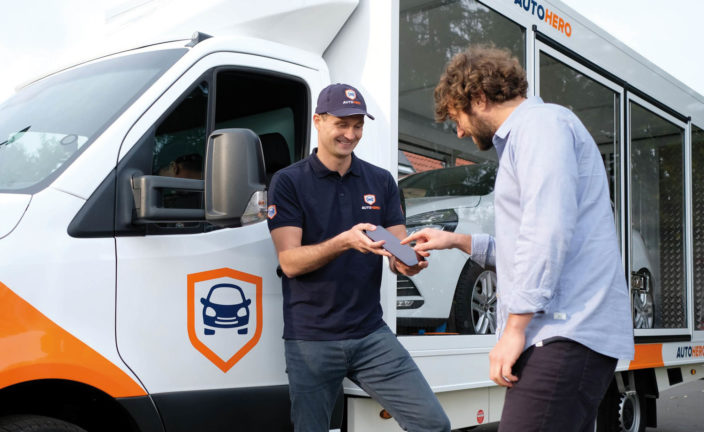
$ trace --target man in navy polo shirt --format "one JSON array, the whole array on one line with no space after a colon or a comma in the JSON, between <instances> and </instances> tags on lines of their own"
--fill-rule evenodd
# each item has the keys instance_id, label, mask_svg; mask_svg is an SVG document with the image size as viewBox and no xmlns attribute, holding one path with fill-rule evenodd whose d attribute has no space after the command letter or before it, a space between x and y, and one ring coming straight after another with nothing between
<instances>
[{"instance_id":1,"label":"man in navy polo shirt","mask_svg":"<svg viewBox=\"0 0 704 432\"><path fill-rule=\"evenodd\" d=\"M318 133L318 148L307 158L277 172L269 190L268 223L283 273L283 298L285 352L291 401L291 416L296 432L329 431L331 413L343 379L347 376L376 400L408 431L450 431L450 423L437 399L410 356L383 321L380 300L382 256L388 256L392 271L411 276L427 266L426 261L409 268L382 248L383 241L371 241L363 232L381 225L401 239L406 233L397 185L389 172L359 159L352 153L362 137L365 116L372 118L358 89L346 84L332 84L321 91L313 120Z\"/></svg>"}]
</instances>

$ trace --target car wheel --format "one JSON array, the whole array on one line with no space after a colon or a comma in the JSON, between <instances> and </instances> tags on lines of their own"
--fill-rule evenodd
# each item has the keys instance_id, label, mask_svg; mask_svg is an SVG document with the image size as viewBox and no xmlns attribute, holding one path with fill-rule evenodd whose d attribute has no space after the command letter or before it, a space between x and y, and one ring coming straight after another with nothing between
<instances>
[{"instance_id":1,"label":"car wheel","mask_svg":"<svg viewBox=\"0 0 704 432\"><path fill-rule=\"evenodd\" d=\"M645 432L646 428L646 407L645 398L633 390L620 393L613 381L600 405L597 420L597 432Z\"/></svg>"},{"instance_id":2,"label":"car wheel","mask_svg":"<svg viewBox=\"0 0 704 432\"><path fill-rule=\"evenodd\" d=\"M31 415L20 415L16 416L10 416L0 419L0 432L86 432L85 430L73 424L60 420L48 417Z\"/></svg>"},{"instance_id":3,"label":"car wheel","mask_svg":"<svg viewBox=\"0 0 704 432\"><path fill-rule=\"evenodd\" d=\"M450 316L450 324L455 332L462 334L493 334L496 330L496 272L490 269L484 269L472 260L468 260L460 275L454 296Z\"/></svg>"},{"instance_id":4,"label":"car wheel","mask_svg":"<svg viewBox=\"0 0 704 432\"><path fill-rule=\"evenodd\" d=\"M655 309L653 295L652 277L647 269L643 268L633 274L633 277L639 279L633 284L635 285L632 289L633 321L634 328L641 329L648 329L653 327L655 316Z\"/></svg>"}]
</instances>

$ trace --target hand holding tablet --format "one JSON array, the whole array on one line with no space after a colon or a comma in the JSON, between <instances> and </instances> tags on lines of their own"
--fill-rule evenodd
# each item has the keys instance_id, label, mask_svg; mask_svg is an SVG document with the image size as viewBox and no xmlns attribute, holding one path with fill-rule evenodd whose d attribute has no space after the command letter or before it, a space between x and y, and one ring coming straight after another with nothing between
<instances>
[{"instance_id":1,"label":"hand holding tablet","mask_svg":"<svg viewBox=\"0 0 704 432\"><path fill-rule=\"evenodd\" d=\"M384 240L385 242L382 247L389 252L406 265L410 267L418 264L418 260L414 249L407 245L402 245L399 239L390 232L378 224L375 230L371 231L364 231L367 236L374 241L379 241Z\"/></svg>"}]
</instances>

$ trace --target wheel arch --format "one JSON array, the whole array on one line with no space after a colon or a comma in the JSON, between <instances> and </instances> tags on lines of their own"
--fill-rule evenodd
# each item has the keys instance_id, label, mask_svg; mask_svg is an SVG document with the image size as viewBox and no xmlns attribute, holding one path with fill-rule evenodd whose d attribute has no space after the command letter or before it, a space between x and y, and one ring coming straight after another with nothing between
<instances>
[{"instance_id":1,"label":"wheel arch","mask_svg":"<svg viewBox=\"0 0 704 432\"><path fill-rule=\"evenodd\" d=\"M90 432L140 432L145 430L139 427L138 422L131 412L135 413L140 411L145 414L143 409L135 410L134 404L128 405L129 409L117 399L96 388L89 385L74 381L59 379L42 379L19 383L0 389L0 417L12 415L37 415L55 418L77 425ZM151 404L149 396L140 398ZM153 415L159 417L155 407ZM160 420L159 428L163 431ZM150 431L159 429L149 428Z\"/></svg>"}]
</instances>

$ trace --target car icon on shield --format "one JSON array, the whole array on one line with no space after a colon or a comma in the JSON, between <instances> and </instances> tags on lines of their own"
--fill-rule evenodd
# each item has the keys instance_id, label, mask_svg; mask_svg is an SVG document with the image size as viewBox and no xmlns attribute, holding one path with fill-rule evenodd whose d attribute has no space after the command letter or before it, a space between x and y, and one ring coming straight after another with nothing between
<instances>
[{"instance_id":1,"label":"car icon on shield","mask_svg":"<svg viewBox=\"0 0 704 432\"><path fill-rule=\"evenodd\" d=\"M203 321L206 328L204 330L205 335L211 335L215 334L215 328L238 328L238 334L247 334L247 325L249 321L249 307L251 303L251 299L247 299L243 291L238 285L224 283L212 286L206 298L201 298L200 301L203 305Z\"/></svg>"}]
</instances>

